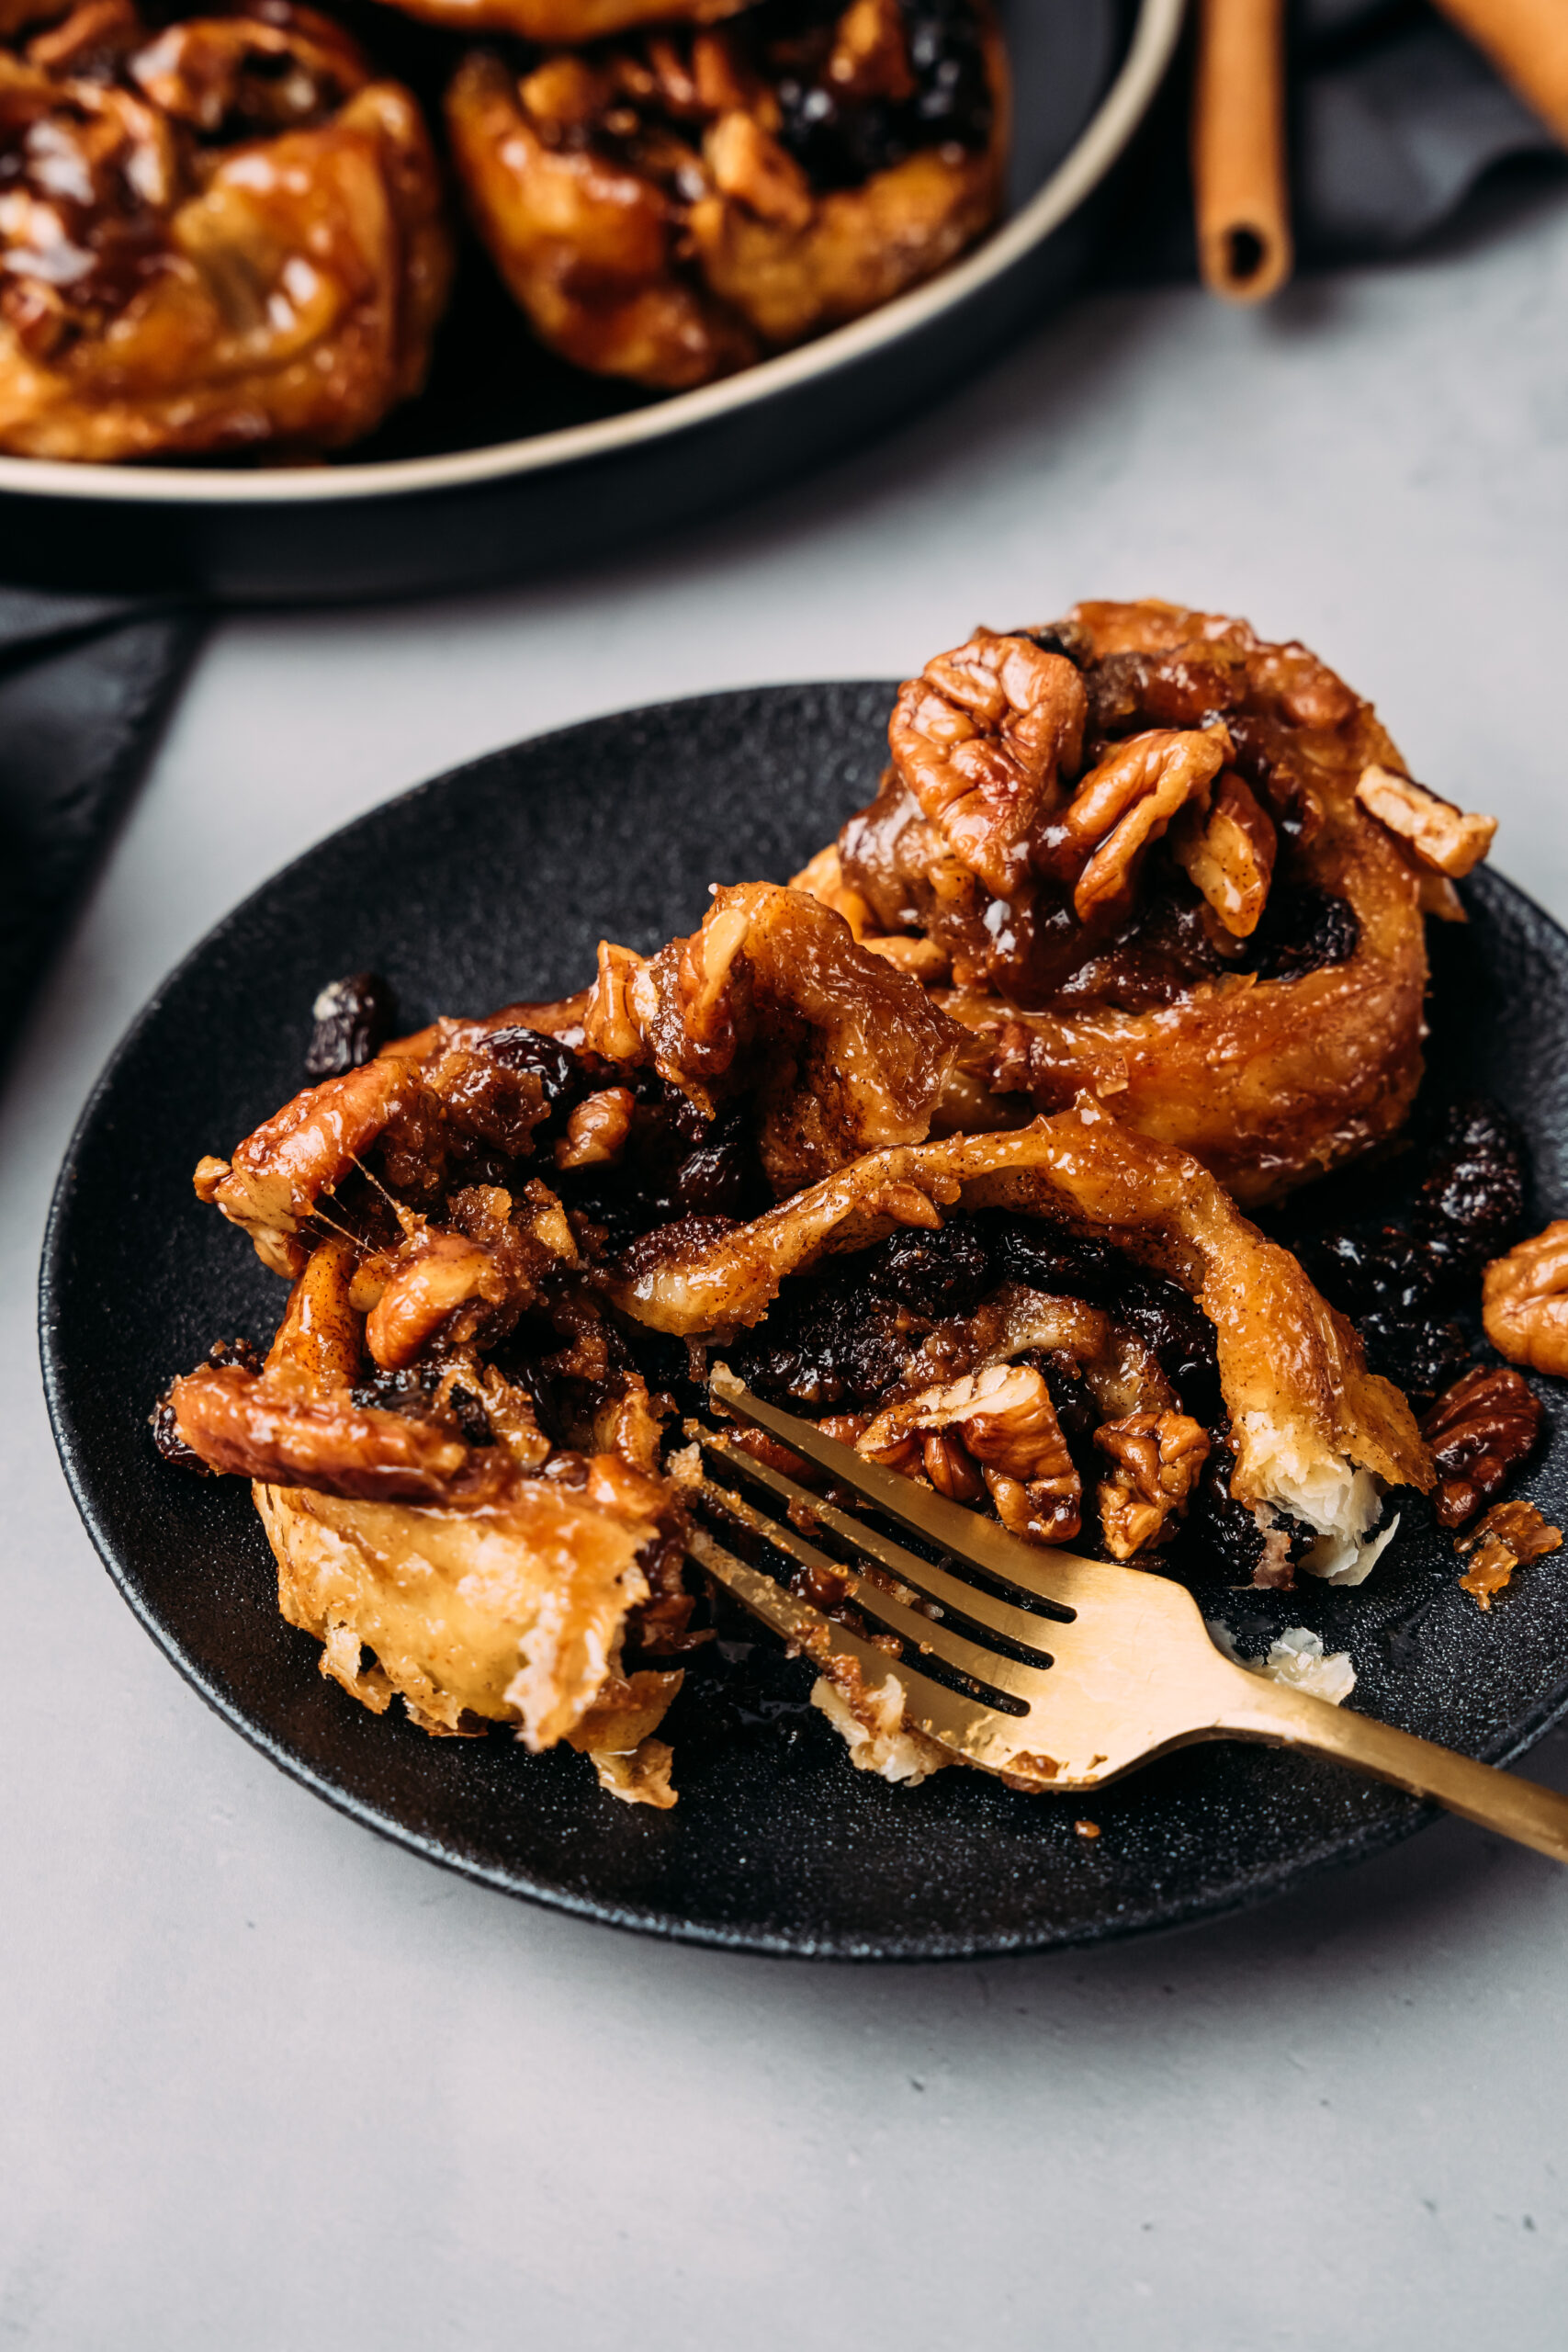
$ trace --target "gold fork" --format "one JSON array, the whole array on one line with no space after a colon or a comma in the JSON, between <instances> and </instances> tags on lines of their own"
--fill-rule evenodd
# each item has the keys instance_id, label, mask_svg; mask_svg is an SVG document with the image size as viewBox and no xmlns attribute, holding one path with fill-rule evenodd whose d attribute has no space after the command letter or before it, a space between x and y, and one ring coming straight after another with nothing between
<instances>
[{"instance_id":1,"label":"gold fork","mask_svg":"<svg viewBox=\"0 0 1568 2352\"><path fill-rule=\"evenodd\" d=\"M833 1532L873 1573L859 1574L705 1472L696 1492L712 1515L750 1529L803 1566L835 1578L856 1611L905 1644L901 1660L836 1622L730 1551L704 1525L693 1529L691 1555L768 1627L812 1656L853 1657L869 1689L893 1674L903 1696L904 1723L974 1763L1067 1792L1093 1789L1158 1756L1200 1741L1228 1737L1293 1748L1347 1764L1562 1861L1568 1861L1568 1797L1244 1669L1214 1646L1191 1593L1168 1577L1022 1544L996 1522L860 1455L808 1423L762 1402L721 1365L711 1373L709 1399L721 1414L752 1423L946 1555L1034 1602L1023 1606L908 1550L699 1420L686 1426L703 1450ZM989 1698L950 1688L923 1669L927 1658L983 1689Z\"/></svg>"}]
</instances>

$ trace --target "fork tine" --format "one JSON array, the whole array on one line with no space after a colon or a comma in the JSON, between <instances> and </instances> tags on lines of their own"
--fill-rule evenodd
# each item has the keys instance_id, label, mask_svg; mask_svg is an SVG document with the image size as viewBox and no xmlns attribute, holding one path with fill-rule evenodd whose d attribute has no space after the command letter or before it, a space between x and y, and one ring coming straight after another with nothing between
<instances>
[{"instance_id":1,"label":"fork tine","mask_svg":"<svg viewBox=\"0 0 1568 2352\"><path fill-rule=\"evenodd\" d=\"M932 1682L915 1667L896 1662L865 1638L838 1625L765 1575L736 1558L705 1529L697 1525L687 1539L690 1555L766 1625L803 1649L821 1666L830 1657L852 1657L860 1666L865 1689L874 1689L893 1675L903 1696L905 1726L922 1732L980 1763L997 1751L997 1761L1005 1762L1013 1752L1015 1724L988 1706Z\"/></svg>"},{"instance_id":2,"label":"fork tine","mask_svg":"<svg viewBox=\"0 0 1568 2352\"><path fill-rule=\"evenodd\" d=\"M930 1618L864 1577L855 1576L790 1528L757 1510L740 1496L705 1478L701 1489L704 1498L813 1569L853 1579L849 1596L855 1607L956 1671L1026 1702L1043 1695L1048 1658L1037 1666L1016 1661L982 1646L954 1630Z\"/></svg>"},{"instance_id":3,"label":"fork tine","mask_svg":"<svg viewBox=\"0 0 1568 2352\"><path fill-rule=\"evenodd\" d=\"M807 1420L782 1411L752 1395L725 1365L716 1364L710 1373L710 1394L724 1408L764 1430L863 1498L953 1556L1075 1614L1075 1571L1099 1567L1055 1547L1045 1550L1024 1544L995 1521L864 1457L824 1433Z\"/></svg>"},{"instance_id":4,"label":"fork tine","mask_svg":"<svg viewBox=\"0 0 1568 2352\"><path fill-rule=\"evenodd\" d=\"M907 1551L863 1521L851 1516L700 1421L687 1419L685 1431L733 1467L789 1502L799 1504L859 1553L867 1554L900 1581L945 1607L960 1611L978 1624L1025 1647L1051 1655L1048 1634L1061 1621L1042 1619L951 1574L947 1569Z\"/></svg>"}]
</instances>

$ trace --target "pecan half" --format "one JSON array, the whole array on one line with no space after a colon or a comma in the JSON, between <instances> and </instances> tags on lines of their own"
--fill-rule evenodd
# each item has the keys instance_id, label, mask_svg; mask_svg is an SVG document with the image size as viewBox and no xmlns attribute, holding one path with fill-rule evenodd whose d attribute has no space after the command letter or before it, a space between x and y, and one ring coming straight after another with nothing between
<instances>
[{"instance_id":1,"label":"pecan half","mask_svg":"<svg viewBox=\"0 0 1568 2352\"><path fill-rule=\"evenodd\" d=\"M1206 807L1213 782L1232 752L1231 739L1222 723L1201 730L1152 730L1115 745L1082 781L1059 822L1050 828L1040 862L1072 884L1074 910L1080 922L1087 922L1099 912L1130 902L1140 856L1190 801Z\"/></svg>"},{"instance_id":2,"label":"pecan half","mask_svg":"<svg viewBox=\"0 0 1568 2352\"><path fill-rule=\"evenodd\" d=\"M988 1491L1003 1526L1025 1540L1039 1544L1061 1543L1077 1534L1081 1523L1081 1484L1042 1374L1023 1365L998 1364L896 1403L880 1413L857 1441L860 1453L912 1476L923 1471L939 1491L967 1502Z\"/></svg>"},{"instance_id":3,"label":"pecan half","mask_svg":"<svg viewBox=\"0 0 1568 2352\"><path fill-rule=\"evenodd\" d=\"M1514 1568L1545 1555L1562 1547L1562 1532L1546 1521L1533 1504L1517 1499L1495 1505L1471 1534L1457 1541L1455 1549L1471 1563L1460 1580L1461 1588L1472 1594L1483 1611L1490 1609L1494 1596L1509 1583Z\"/></svg>"},{"instance_id":4,"label":"pecan half","mask_svg":"<svg viewBox=\"0 0 1568 2352\"><path fill-rule=\"evenodd\" d=\"M1409 778L1374 764L1364 769L1355 792L1359 803L1378 821L1404 841L1424 865L1455 880L1463 876L1485 857L1496 831L1497 820L1462 810Z\"/></svg>"},{"instance_id":5,"label":"pecan half","mask_svg":"<svg viewBox=\"0 0 1568 2352\"><path fill-rule=\"evenodd\" d=\"M1466 1373L1441 1394L1420 1422L1421 1434L1431 1447L1440 1477L1432 1498L1438 1524L1449 1529L1461 1528L1495 1497L1532 1449L1541 1424L1541 1406L1519 1373L1506 1366L1477 1366Z\"/></svg>"},{"instance_id":6,"label":"pecan half","mask_svg":"<svg viewBox=\"0 0 1568 2352\"><path fill-rule=\"evenodd\" d=\"M966 644L929 662L920 676L902 685L889 726L889 745L897 772L939 834L947 852L998 898L1011 898L1028 878L1028 838L1036 820L1057 795L1059 772L1077 768L1088 704L1082 682L1071 662L1024 639L981 629Z\"/></svg>"},{"instance_id":7,"label":"pecan half","mask_svg":"<svg viewBox=\"0 0 1568 2352\"><path fill-rule=\"evenodd\" d=\"M1170 1516L1182 1513L1209 1452L1209 1437L1200 1423L1185 1415L1168 1411L1136 1413L1096 1430L1095 1443L1116 1464L1111 1477L1098 1487L1103 1535L1113 1558L1125 1559L1158 1541Z\"/></svg>"},{"instance_id":8,"label":"pecan half","mask_svg":"<svg viewBox=\"0 0 1568 2352\"><path fill-rule=\"evenodd\" d=\"M1568 1374L1568 1220L1557 1220L1486 1267L1483 1283L1483 1318L1488 1340L1507 1359L1561 1377Z\"/></svg>"}]
</instances>

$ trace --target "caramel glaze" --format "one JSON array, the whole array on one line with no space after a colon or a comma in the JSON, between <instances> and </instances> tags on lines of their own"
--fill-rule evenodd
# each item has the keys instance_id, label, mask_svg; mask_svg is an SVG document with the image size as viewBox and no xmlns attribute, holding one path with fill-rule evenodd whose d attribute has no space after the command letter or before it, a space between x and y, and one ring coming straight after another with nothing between
<instances>
[{"instance_id":1,"label":"caramel glaze","mask_svg":"<svg viewBox=\"0 0 1568 2352\"><path fill-rule=\"evenodd\" d=\"M254 12L185 20L154 34L129 0L86 0L62 23L0 53L0 448L37 457L96 461L220 450L305 455L354 442L422 384L451 271L451 253L434 151L414 98L397 83L376 79L355 42L331 20L281 0L258 0Z\"/></svg>"}]
</instances>

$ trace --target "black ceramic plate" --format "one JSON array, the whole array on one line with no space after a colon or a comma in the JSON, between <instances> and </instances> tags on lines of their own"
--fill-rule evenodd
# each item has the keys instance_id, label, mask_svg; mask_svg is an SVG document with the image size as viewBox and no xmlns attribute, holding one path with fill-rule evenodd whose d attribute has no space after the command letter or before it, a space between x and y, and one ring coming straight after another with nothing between
<instances>
[{"instance_id":1,"label":"black ceramic plate","mask_svg":"<svg viewBox=\"0 0 1568 2352\"><path fill-rule=\"evenodd\" d=\"M811 1674L760 1647L677 1733L678 1807L662 1815L614 1803L574 1753L531 1758L503 1733L476 1743L430 1739L393 1713L375 1718L316 1672L316 1645L278 1618L271 1559L243 1485L181 1477L155 1458L145 1419L157 1390L220 1334L271 1335L283 1295L239 1235L193 1201L189 1172L202 1151L226 1148L299 1087L311 999L326 978L368 966L389 974L409 1022L580 987L602 934L645 950L697 923L710 880L788 876L875 787L891 685L829 684L728 694L609 718L498 753L398 798L326 842L261 889L201 944L143 1012L93 1095L62 1171L45 1250L41 1333L50 1405L72 1489L106 1564L151 1634L215 1707L285 1770L364 1823L490 1884L600 1918L669 1935L773 1951L885 1958L987 1953L1100 1939L1221 1913L1392 1842L1427 1817L1413 1801L1328 1766L1242 1746L1189 1750L1094 1798L1098 1841L1073 1833L1084 1802L1017 1795L980 1774L951 1771L909 1792L853 1771L827 1724L800 1705ZM1253 1637L1303 1621L1355 1658L1359 1706L1402 1726L1496 1761L1515 1756L1568 1708L1568 1549L1529 1568L1488 1616L1459 1590L1450 1541L1411 1526L1360 1590L1224 1599ZM1508 884L1480 877L1467 931L1438 930L1433 1069L1445 1088L1477 1084L1505 1099L1530 1136L1541 1214L1568 1195L1568 938ZM1568 1504L1568 1420L1551 1400L1549 1444L1524 1488L1560 1521Z\"/></svg>"},{"instance_id":2,"label":"black ceramic plate","mask_svg":"<svg viewBox=\"0 0 1568 2352\"><path fill-rule=\"evenodd\" d=\"M0 533L8 577L55 587L197 591L236 600L311 600L426 593L536 571L724 508L884 429L964 377L1078 281L1092 252L1100 192L1153 100L1179 31L1183 0L1002 0L1016 100L1006 220L972 254L876 312L719 383L661 398L569 368L534 345L485 257L468 239L426 390L369 440L326 465L245 469L231 464L77 465L0 455ZM383 65L416 88L434 121L461 42L367 0L333 0Z\"/></svg>"}]
</instances>

